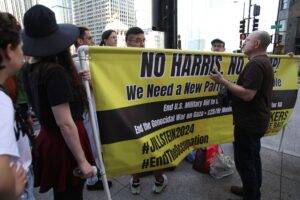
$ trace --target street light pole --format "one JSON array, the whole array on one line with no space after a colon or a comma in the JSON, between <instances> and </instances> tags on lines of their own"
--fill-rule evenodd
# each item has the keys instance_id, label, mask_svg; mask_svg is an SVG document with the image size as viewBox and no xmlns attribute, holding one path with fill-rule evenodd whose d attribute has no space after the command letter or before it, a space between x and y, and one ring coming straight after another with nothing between
<instances>
[{"instance_id":1,"label":"street light pole","mask_svg":"<svg viewBox=\"0 0 300 200\"><path fill-rule=\"evenodd\" d=\"M251 17L250 19L251 13L251 7L252 5L251 4L252 0L249 0L249 4L248 17L247 22L248 20L247 27L247 35L249 34L250 22Z\"/></svg>"},{"instance_id":2,"label":"street light pole","mask_svg":"<svg viewBox=\"0 0 300 200\"><path fill-rule=\"evenodd\" d=\"M243 19L245 19L245 2L243 2Z\"/></svg>"}]
</instances>

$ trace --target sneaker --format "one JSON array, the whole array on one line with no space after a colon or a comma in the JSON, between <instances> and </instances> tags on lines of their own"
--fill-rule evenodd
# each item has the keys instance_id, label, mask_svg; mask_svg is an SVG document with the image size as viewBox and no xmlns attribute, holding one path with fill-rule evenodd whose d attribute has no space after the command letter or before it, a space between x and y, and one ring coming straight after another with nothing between
<instances>
[{"instance_id":1,"label":"sneaker","mask_svg":"<svg viewBox=\"0 0 300 200\"><path fill-rule=\"evenodd\" d=\"M153 187L153 191L155 194L159 194L163 192L166 187L168 182L167 177L164 173L163 176L162 174L164 180L163 182L159 182L155 180L155 183Z\"/></svg>"},{"instance_id":2,"label":"sneaker","mask_svg":"<svg viewBox=\"0 0 300 200\"><path fill-rule=\"evenodd\" d=\"M140 194L140 181L136 182L133 182L133 178L131 176L130 183L130 187L132 194Z\"/></svg>"}]
</instances>

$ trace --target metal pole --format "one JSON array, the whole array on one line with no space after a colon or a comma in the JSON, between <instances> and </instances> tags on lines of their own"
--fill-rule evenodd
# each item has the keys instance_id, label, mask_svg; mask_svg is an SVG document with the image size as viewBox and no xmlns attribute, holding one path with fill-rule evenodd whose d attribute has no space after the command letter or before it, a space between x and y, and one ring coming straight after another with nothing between
<instances>
[{"instance_id":1,"label":"metal pole","mask_svg":"<svg viewBox=\"0 0 300 200\"><path fill-rule=\"evenodd\" d=\"M273 55L275 53L276 43L278 41L274 40L276 39L276 36L279 32L279 30L276 26L274 35L273 52ZM279 21L279 13L280 9L281 1L278 1L278 8L276 21L275 25L277 25L277 24Z\"/></svg>"},{"instance_id":2,"label":"metal pole","mask_svg":"<svg viewBox=\"0 0 300 200\"><path fill-rule=\"evenodd\" d=\"M101 167L100 171L103 185L104 185L104 189L106 193L107 197L108 200L111 200L111 196L105 171L101 150L101 145L99 135L99 128L97 125L95 117L95 112L92 99L89 82L87 80L83 82L87 93L87 97L89 105L89 113L92 125L92 127L94 139L96 143L97 151L99 156L100 166ZM83 45L78 48L78 53L79 57L80 65L82 69L88 69L88 48L90 48L86 45Z\"/></svg>"},{"instance_id":3,"label":"metal pole","mask_svg":"<svg viewBox=\"0 0 300 200\"><path fill-rule=\"evenodd\" d=\"M248 20L247 27L247 36L249 34L250 22L251 16L250 18L251 14L251 7L252 5L251 4L252 0L249 0L249 4L248 17L247 22Z\"/></svg>"},{"instance_id":4,"label":"metal pole","mask_svg":"<svg viewBox=\"0 0 300 200\"><path fill-rule=\"evenodd\" d=\"M283 152L282 146L284 137L285 135L286 125L284 125L282 131L280 141L279 143L278 152L282 151Z\"/></svg>"},{"instance_id":5,"label":"metal pole","mask_svg":"<svg viewBox=\"0 0 300 200\"><path fill-rule=\"evenodd\" d=\"M172 49L177 49L177 0L167 0L166 7L166 12L167 20L165 26L166 26L166 30L164 33L164 43L165 48Z\"/></svg>"},{"instance_id":6,"label":"metal pole","mask_svg":"<svg viewBox=\"0 0 300 200\"><path fill-rule=\"evenodd\" d=\"M245 1L243 4L243 19L245 19Z\"/></svg>"}]
</instances>

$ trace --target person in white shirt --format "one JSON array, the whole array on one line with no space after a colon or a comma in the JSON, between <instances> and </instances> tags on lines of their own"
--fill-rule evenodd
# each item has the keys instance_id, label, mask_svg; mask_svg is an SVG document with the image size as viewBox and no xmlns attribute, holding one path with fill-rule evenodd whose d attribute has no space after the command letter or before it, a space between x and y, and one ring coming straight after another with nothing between
<instances>
[{"instance_id":1,"label":"person in white shirt","mask_svg":"<svg viewBox=\"0 0 300 200\"><path fill-rule=\"evenodd\" d=\"M21 27L14 17L8 13L0 12L0 91L0 118L1 116L0 125L0 200L11 199L34 199L34 197L30 198L28 197L26 190L24 194L24 188L30 186L27 184L27 178L26 173L30 172L29 168L31 164L31 155L28 137L20 131L20 127L15 121L15 114L13 104L3 85L6 80L7 79L17 73L17 71L22 67L23 58L22 45L20 39L20 33ZM32 190L30 194L34 194Z\"/></svg>"},{"instance_id":2,"label":"person in white shirt","mask_svg":"<svg viewBox=\"0 0 300 200\"><path fill-rule=\"evenodd\" d=\"M95 183L91 183L87 182L86 184L87 190L93 191L98 190L103 190L104 188L101 177L100 170L101 172L100 160L97 149L96 143L94 139L94 134L92 129L91 120L88 112L85 112L83 116L83 121L85 128L87 131L89 140L94 158L98 169L98 181ZM95 45L93 40L89 29L85 27L78 27L79 31L79 35L76 40L74 44L77 53L79 47L83 45L91 46ZM91 77L89 67L88 65L88 69L81 69L79 58L78 54L76 53L71 56L75 65L77 71L82 80L86 80L90 82L91 81ZM108 183L109 187L112 187L112 181L108 180ZM92 99L94 108L95 111L95 104L93 98ZM95 115L95 119L96 117L96 113L94 113Z\"/></svg>"}]
</instances>

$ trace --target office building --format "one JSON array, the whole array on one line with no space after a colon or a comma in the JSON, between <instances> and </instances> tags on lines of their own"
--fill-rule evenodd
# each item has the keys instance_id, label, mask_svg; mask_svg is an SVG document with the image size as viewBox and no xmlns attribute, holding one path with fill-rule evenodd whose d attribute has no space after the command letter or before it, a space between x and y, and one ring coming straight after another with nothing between
<instances>
[{"instance_id":1,"label":"office building","mask_svg":"<svg viewBox=\"0 0 300 200\"><path fill-rule=\"evenodd\" d=\"M31 7L37 3L38 3L37 0L1 0L0 3L0 11L4 12L8 12L12 14L17 20L19 22L22 24L24 13Z\"/></svg>"},{"instance_id":2,"label":"office building","mask_svg":"<svg viewBox=\"0 0 300 200\"><path fill-rule=\"evenodd\" d=\"M119 20L123 24L129 27L135 26L136 22L134 8L134 0L73 0L73 7L74 23L79 26L84 26L89 28L94 38L95 43L100 44L102 32L104 31L107 24L111 23L115 20Z\"/></svg>"},{"instance_id":3,"label":"office building","mask_svg":"<svg viewBox=\"0 0 300 200\"><path fill-rule=\"evenodd\" d=\"M300 53L300 0L280 0L279 3L277 20L277 24L279 24L282 26L276 32L277 36L275 38L275 43L282 45L282 53L294 52L294 53L299 55Z\"/></svg>"}]
</instances>

